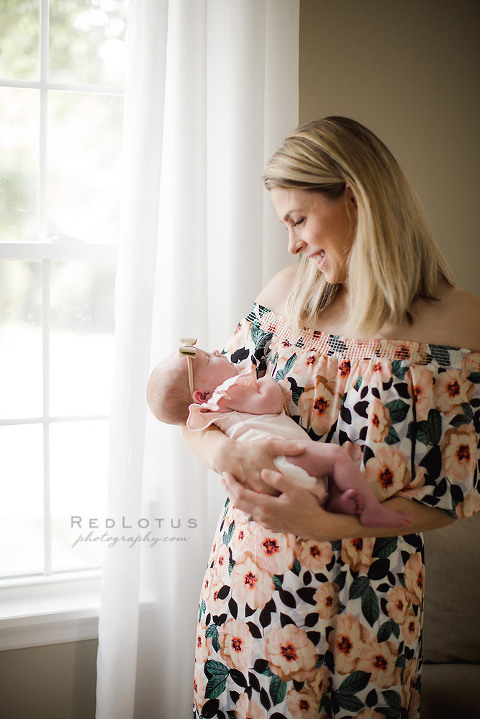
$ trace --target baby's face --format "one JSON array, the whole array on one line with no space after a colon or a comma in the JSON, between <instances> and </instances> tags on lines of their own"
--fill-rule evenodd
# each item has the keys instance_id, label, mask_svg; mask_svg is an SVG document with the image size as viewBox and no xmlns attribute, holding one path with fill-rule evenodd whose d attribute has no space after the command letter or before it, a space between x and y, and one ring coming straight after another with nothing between
<instances>
[{"instance_id":1,"label":"baby's face","mask_svg":"<svg viewBox=\"0 0 480 719\"><path fill-rule=\"evenodd\" d=\"M211 352L207 352L197 348L195 360L193 360L194 384L195 388L207 392L213 392L215 388L228 379L237 376L240 370L235 365L231 364L225 356L220 354L218 350Z\"/></svg>"}]
</instances>

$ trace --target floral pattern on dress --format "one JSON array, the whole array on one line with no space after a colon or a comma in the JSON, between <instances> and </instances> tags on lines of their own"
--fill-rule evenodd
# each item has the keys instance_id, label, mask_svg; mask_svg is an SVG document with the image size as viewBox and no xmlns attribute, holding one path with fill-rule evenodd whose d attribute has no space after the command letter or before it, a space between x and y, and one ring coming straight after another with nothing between
<instances>
[{"instance_id":1,"label":"floral pattern on dress","mask_svg":"<svg viewBox=\"0 0 480 719\"><path fill-rule=\"evenodd\" d=\"M194 719L265 719L419 719L421 677L424 570L422 534L325 542L271 532L251 522L227 500L218 525L200 599L194 684ZM341 444L364 473L379 501L397 495L441 509L453 517L467 517L480 510L478 477L480 418L480 354L462 349L400 341L376 340L365 343L310 330L294 331L282 317L255 303L225 348L230 360L243 368L256 367L258 374L269 372L285 389L287 412L314 440Z\"/></svg>"}]
</instances>

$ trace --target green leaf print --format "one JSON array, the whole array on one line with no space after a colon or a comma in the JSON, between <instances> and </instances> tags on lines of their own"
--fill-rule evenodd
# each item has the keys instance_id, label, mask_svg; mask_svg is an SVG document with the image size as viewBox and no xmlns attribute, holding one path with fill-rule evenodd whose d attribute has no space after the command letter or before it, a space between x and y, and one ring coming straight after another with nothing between
<instances>
[{"instance_id":1,"label":"green leaf print","mask_svg":"<svg viewBox=\"0 0 480 719\"><path fill-rule=\"evenodd\" d=\"M472 372L468 377L467 379L473 383L478 384L480 384L480 372Z\"/></svg>"},{"instance_id":2,"label":"green leaf print","mask_svg":"<svg viewBox=\"0 0 480 719\"><path fill-rule=\"evenodd\" d=\"M212 645L216 652L220 651L220 646L218 636L218 629L217 625L213 624L207 628L206 633L206 637L212 638Z\"/></svg>"},{"instance_id":3,"label":"green leaf print","mask_svg":"<svg viewBox=\"0 0 480 719\"><path fill-rule=\"evenodd\" d=\"M278 676L272 676L269 688L269 692L274 706L282 703L285 698L287 689L287 683Z\"/></svg>"},{"instance_id":4,"label":"green leaf print","mask_svg":"<svg viewBox=\"0 0 480 719\"><path fill-rule=\"evenodd\" d=\"M470 424L474 419L472 407L467 403L463 403L462 406L463 413L455 416L450 423L453 427L457 428L465 424Z\"/></svg>"},{"instance_id":5,"label":"green leaf print","mask_svg":"<svg viewBox=\"0 0 480 719\"><path fill-rule=\"evenodd\" d=\"M375 542L373 553L373 557L385 558L389 557L397 548L398 541L397 537L389 537L385 538L377 538Z\"/></svg>"},{"instance_id":6,"label":"green leaf print","mask_svg":"<svg viewBox=\"0 0 480 719\"><path fill-rule=\"evenodd\" d=\"M338 691L346 693L355 694L364 689L368 684L372 673L361 671L356 671L346 677L340 686Z\"/></svg>"},{"instance_id":7,"label":"green leaf print","mask_svg":"<svg viewBox=\"0 0 480 719\"><path fill-rule=\"evenodd\" d=\"M386 438L385 439L385 443L388 445L392 445L399 442L401 440L400 439L397 432L393 426L392 424L389 428L389 432Z\"/></svg>"},{"instance_id":8,"label":"green leaf print","mask_svg":"<svg viewBox=\"0 0 480 719\"><path fill-rule=\"evenodd\" d=\"M285 378L286 375L288 375L291 369L295 363L297 356L296 354L293 354L287 361L283 369L278 371L276 374L276 379L277 381Z\"/></svg>"},{"instance_id":9,"label":"green leaf print","mask_svg":"<svg viewBox=\"0 0 480 719\"><path fill-rule=\"evenodd\" d=\"M377 633L377 641L382 642L387 641L394 632L394 623L392 619L389 619L381 625Z\"/></svg>"},{"instance_id":10,"label":"green leaf print","mask_svg":"<svg viewBox=\"0 0 480 719\"><path fill-rule=\"evenodd\" d=\"M357 576L353 582L350 588L349 597L351 599L355 599L363 596L364 592L369 588L370 584L368 577L362 576Z\"/></svg>"},{"instance_id":11,"label":"green leaf print","mask_svg":"<svg viewBox=\"0 0 480 719\"><path fill-rule=\"evenodd\" d=\"M226 687L226 677L222 677L221 675L214 675L208 680L206 688L205 697L207 699L216 699L225 691Z\"/></svg>"},{"instance_id":12,"label":"green leaf print","mask_svg":"<svg viewBox=\"0 0 480 719\"><path fill-rule=\"evenodd\" d=\"M340 707L345 710L351 712L359 712L364 705L357 697L351 694L344 694L338 690L334 695Z\"/></svg>"},{"instance_id":13,"label":"green leaf print","mask_svg":"<svg viewBox=\"0 0 480 719\"><path fill-rule=\"evenodd\" d=\"M388 706L392 709L400 714L402 708L402 704L400 695L398 692L391 690L383 690L382 694Z\"/></svg>"},{"instance_id":14,"label":"green leaf print","mask_svg":"<svg viewBox=\"0 0 480 719\"><path fill-rule=\"evenodd\" d=\"M408 404L402 401L397 399L392 401L385 404L385 406L388 410L393 424L396 424L404 421L408 413L409 409Z\"/></svg>"},{"instance_id":15,"label":"green leaf print","mask_svg":"<svg viewBox=\"0 0 480 719\"><path fill-rule=\"evenodd\" d=\"M228 529L228 531L223 533L222 540L225 545L228 545L232 538L235 527L235 520L234 522L233 520Z\"/></svg>"},{"instance_id":16,"label":"green leaf print","mask_svg":"<svg viewBox=\"0 0 480 719\"><path fill-rule=\"evenodd\" d=\"M216 699L226 689L226 681L229 671L227 667L220 662L213 660L206 660L205 667L206 674L210 677L207 683L205 695L206 699Z\"/></svg>"},{"instance_id":17,"label":"green leaf print","mask_svg":"<svg viewBox=\"0 0 480 719\"><path fill-rule=\"evenodd\" d=\"M412 421L409 425L407 436L409 439L418 441L427 446L428 445L434 446L439 444L442 434L442 420L439 411L433 409L429 411L428 420L416 423Z\"/></svg>"},{"instance_id":18,"label":"green leaf print","mask_svg":"<svg viewBox=\"0 0 480 719\"><path fill-rule=\"evenodd\" d=\"M295 558L294 562L291 568L291 571L298 576L299 576L300 573L302 568L301 567L300 560L299 562L298 558Z\"/></svg>"},{"instance_id":19,"label":"green leaf print","mask_svg":"<svg viewBox=\"0 0 480 719\"><path fill-rule=\"evenodd\" d=\"M273 582L276 590L281 590L282 588L282 579L281 577L277 575L273 575Z\"/></svg>"},{"instance_id":20,"label":"green leaf print","mask_svg":"<svg viewBox=\"0 0 480 719\"><path fill-rule=\"evenodd\" d=\"M377 620L379 616L379 603L378 598L375 592L372 587L368 587L364 592L361 599L362 608L362 612L364 616L371 626L373 626Z\"/></svg>"},{"instance_id":21,"label":"green leaf print","mask_svg":"<svg viewBox=\"0 0 480 719\"><path fill-rule=\"evenodd\" d=\"M253 340L255 344L255 348L258 349L264 347L270 341L274 334L271 333L265 333L261 328L254 324L251 329L251 335Z\"/></svg>"},{"instance_id":22,"label":"green leaf print","mask_svg":"<svg viewBox=\"0 0 480 719\"><path fill-rule=\"evenodd\" d=\"M398 360L394 360L391 365L392 373L394 376L403 381L408 367L403 365L402 362Z\"/></svg>"}]
</instances>

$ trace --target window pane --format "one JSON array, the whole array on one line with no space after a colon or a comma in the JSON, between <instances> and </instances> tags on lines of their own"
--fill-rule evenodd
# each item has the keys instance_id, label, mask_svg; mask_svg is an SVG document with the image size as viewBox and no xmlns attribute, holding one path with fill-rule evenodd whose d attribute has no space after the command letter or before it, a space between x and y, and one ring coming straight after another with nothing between
<instances>
[{"instance_id":1,"label":"window pane","mask_svg":"<svg viewBox=\"0 0 480 719\"><path fill-rule=\"evenodd\" d=\"M50 80L59 82L105 84L123 84L123 73L125 22L125 0L50 0Z\"/></svg>"},{"instance_id":2,"label":"window pane","mask_svg":"<svg viewBox=\"0 0 480 719\"><path fill-rule=\"evenodd\" d=\"M108 414L110 405L113 350L113 337L114 265L109 263L79 262L52 262L51 271L51 286L50 409L52 416L60 416Z\"/></svg>"},{"instance_id":3,"label":"window pane","mask_svg":"<svg viewBox=\"0 0 480 719\"><path fill-rule=\"evenodd\" d=\"M39 104L38 91L34 90L2 87L0 93L0 241L34 241L37 237L37 201Z\"/></svg>"},{"instance_id":4,"label":"window pane","mask_svg":"<svg viewBox=\"0 0 480 719\"><path fill-rule=\"evenodd\" d=\"M50 92L49 99L48 166L47 191L47 225L49 234L73 237L88 242L116 242L117 238L119 206L118 188L123 102L122 97L62 92Z\"/></svg>"},{"instance_id":5,"label":"window pane","mask_svg":"<svg viewBox=\"0 0 480 719\"><path fill-rule=\"evenodd\" d=\"M37 262L11 261L0 261L0 419L12 419L24 417L40 417L42 413L42 346L41 321L41 265Z\"/></svg>"},{"instance_id":6,"label":"window pane","mask_svg":"<svg viewBox=\"0 0 480 719\"><path fill-rule=\"evenodd\" d=\"M106 514L107 465L108 453L108 421L97 421L93 422L52 423L50 430L52 535L52 571L59 571L100 566L106 546L100 541L80 540L80 536L86 537L89 532L88 523L91 518L99 518L99 529L104 525ZM80 528L76 522L73 529L71 525L71 516L76 518L80 517ZM102 535L104 530L93 530L93 536Z\"/></svg>"},{"instance_id":7,"label":"window pane","mask_svg":"<svg viewBox=\"0 0 480 719\"><path fill-rule=\"evenodd\" d=\"M1 0L0 9L1 44L0 61L0 77L6 79L20 79L27 80L38 79L39 35L39 0Z\"/></svg>"},{"instance_id":8,"label":"window pane","mask_svg":"<svg viewBox=\"0 0 480 719\"><path fill-rule=\"evenodd\" d=\"M0 426L0 480L2 501L0 503L0 525L1 567L0 572L2 576L17 575L44 572L43 510L43 442L41 424L28 426Z\"/></svg>"}]
</instances>

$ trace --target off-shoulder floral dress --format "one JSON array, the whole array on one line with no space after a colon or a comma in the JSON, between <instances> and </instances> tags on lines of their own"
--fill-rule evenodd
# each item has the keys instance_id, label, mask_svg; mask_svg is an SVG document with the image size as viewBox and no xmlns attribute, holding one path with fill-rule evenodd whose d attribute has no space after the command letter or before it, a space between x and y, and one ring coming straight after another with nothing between
<instances>
[{"instance_id":1,"label":"off-shoulder floral dress","mask_svg":"<svg viewBox=\"0 0 480 719\"><path fill-rule=\"evenodd\" d=\"M295 535L269 532L248 519L228 501L220 517L200 598L194 682L194 717L233 719L325 719L354 717L358 719L407 719L419 718L424 569L422 534L318 543ZM313 440L339 443L360 466L380 501L396 494L440 509L455 517L466 517L480 510L478 474L480 419L480 352L402 341L377 340L363 343L309 330L293 331L282 317L255 303L226 348L230 359L244 368L255 366L259 374L269 371L285 388L288 412L306 431Z\"/></svg>"}]
</instances>

